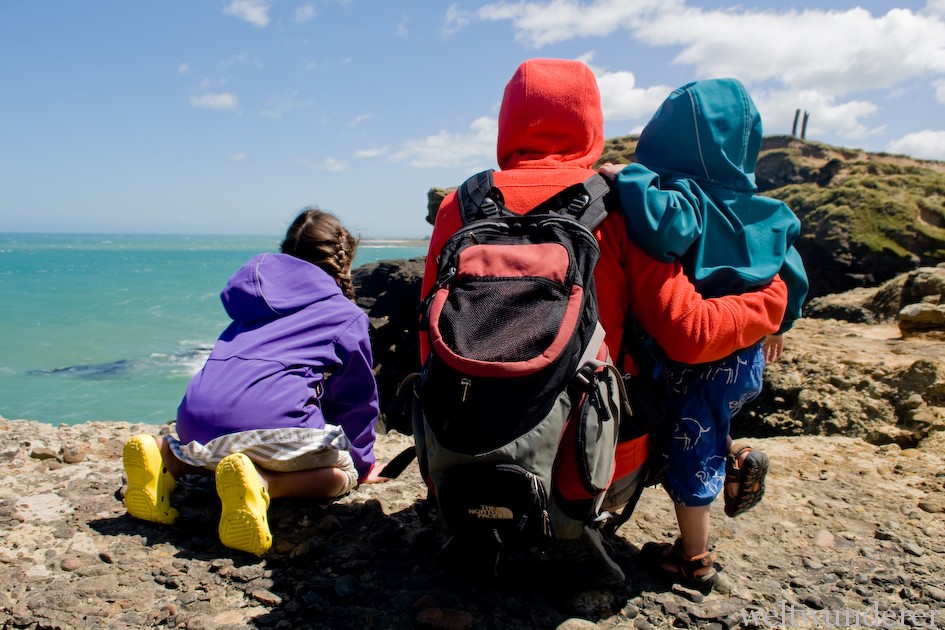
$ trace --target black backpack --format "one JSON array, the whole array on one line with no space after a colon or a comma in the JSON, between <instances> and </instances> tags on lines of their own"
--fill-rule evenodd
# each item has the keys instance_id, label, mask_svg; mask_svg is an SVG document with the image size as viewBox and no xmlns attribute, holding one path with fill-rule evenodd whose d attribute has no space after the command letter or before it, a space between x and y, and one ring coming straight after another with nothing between
<instances>
[{"instance_id":1,"label":"black backpack","mask_svg":"<svg viewBox=\"0 0 945 630\"><path fill-rule=\"evenodd\" d=\"M413 428L420 469L452 547L460 544L494 565L503 546L516 539L539 543L554 539L576 539L614 520L608 509L635 502L645 481L646 428L635 429L622 378L608 356L598 312L593 272L601 252L592 231L605 218L611 185L599 175L566 189L521 216L506 209L489 170L468 179L457 192L463 226L445 244L439 256L437 281L421 304L421 334L426 334L431 350L414 387Z\"/></svg>"}]
</instances>

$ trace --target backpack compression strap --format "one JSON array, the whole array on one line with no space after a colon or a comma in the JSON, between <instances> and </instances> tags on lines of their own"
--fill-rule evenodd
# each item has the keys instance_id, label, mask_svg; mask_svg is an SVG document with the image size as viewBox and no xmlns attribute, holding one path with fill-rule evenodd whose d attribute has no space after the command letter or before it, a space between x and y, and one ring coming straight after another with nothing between
<instances>
[{"instance_id":1,"label":"backpack compression strap","mask_svg":"<svg viewBox=\"0 0 945 630\"><path fill-rule=\"evenodd\" d=\"M592 232L607 216L610 205L616 201L611 193L612 187L608 180L599 174L595 174L583 182L568 187L540 204L529 213L555 213L567 216L578 221Z\"/></svg>"},{"instance_id":2,"label":"backpack compression strap","mask_svg":"<svg viewBox=\"0 0 945 630\"><path fill-rule=\"evenodd\" d=\"M466 180L460 187L457 193L461 218L464 226L477 219L498 217L504 209L504 202L501 192L495 187L493 179L493 170L490 169L479 173Z\"/></svg>"},{"instance_id":3,"label":"backpack compression strap","mask_svg":"<svg viewBox=\"0 0 945 630\"><path fill-rule=\"evenodd\" d=\"M568 187L543 202L527 213L553 213L565 215L578 221L592 231L600 224L607 215L612 203L616 203L610 182L600 174L595 174L583 182ZM502 193L494 184L493 175L494 171L490 169L479 173L466 180L457 192L461 217L464 226L477 219L488 218L496 218L510 212L505 208Z\"/></svg>"}]
</instances>

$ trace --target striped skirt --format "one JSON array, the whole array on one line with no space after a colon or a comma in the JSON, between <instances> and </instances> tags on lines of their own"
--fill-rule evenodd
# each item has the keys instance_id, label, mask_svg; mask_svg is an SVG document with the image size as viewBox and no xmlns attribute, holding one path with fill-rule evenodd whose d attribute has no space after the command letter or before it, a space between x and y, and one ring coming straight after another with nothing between
<instances>
[{"instance_id":1,"label":"striped skirt","mask_svg":"<svg viewBox=\"0 0 945 630\"><path fill-rule=\"evenodd\" d=\"M358 474L350 454L351 445L342 428L334 425L326 425L324 429L298 427L270 429L258 429L224 435L213 439L204 444L195 441L183 444L173 435L165 436L175 456L185 463L214 470L223 458L234 453L244 453L260 468L280 472L290 472L329 467L339 468L346 472L351 481L345 493L357 486Z\"/></svg>"}]
</instances>

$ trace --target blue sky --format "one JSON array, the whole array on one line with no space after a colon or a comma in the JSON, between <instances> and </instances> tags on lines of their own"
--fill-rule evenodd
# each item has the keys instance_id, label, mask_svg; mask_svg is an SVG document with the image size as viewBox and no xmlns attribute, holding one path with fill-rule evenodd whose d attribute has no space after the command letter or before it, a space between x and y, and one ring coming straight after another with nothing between
<instances>
[{"instance_id":1,"label":"blue sky","mask_svg":"<svg viewBox=\"0 0 945 630\"><path fill-rule=\"evenodd\" d=\"M734 75L745 83L762 112L766 134L790 134L796 109L810 112L806 138L841 146L945 160L945 0L905 2L796 1L786 10L781 2L702 0L569 0L501 2L425 2L399 0L0 0L0 232L206 233L280 235L299 209L312 204L333 211L365 238L418 237L431 233L424 220L428 188L455 185L474 171L495 166L496 117L503 87L520 62L531 57L581 58L593 68L601 86L608 138L638 132L669 91L694 79Z\"/></svg>"}]
</instances>

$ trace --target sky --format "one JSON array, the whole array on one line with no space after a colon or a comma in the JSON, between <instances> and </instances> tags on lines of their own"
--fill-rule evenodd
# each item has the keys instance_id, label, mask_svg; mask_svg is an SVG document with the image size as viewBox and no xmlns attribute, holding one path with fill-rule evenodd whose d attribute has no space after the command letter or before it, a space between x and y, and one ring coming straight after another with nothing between
<instances>
[{"instance_id":1,"label":"sky","mask_svg":"<svg viewBox=\"0 0 945 630\"><path fill-rule=\"evenodd\" d=\"M765 134L791 134L797 109L809 114L805 137L838 146L945 161L945 0L914 1L796 0L789 7L765 0L521 0L516 2L375 0L0 0L0 232L207 234L282 235L296 213L311 204L333 212L365 239L426 237L432 229L425 221L428 189L457 185L479 169L494 168L497 115L504 86L522 60L537 57L580 59L592 67L601 89L607 139L639 132L670 91L695 79L735 76L745 84L761 112Z\"/></svg>"}]
</instances>

